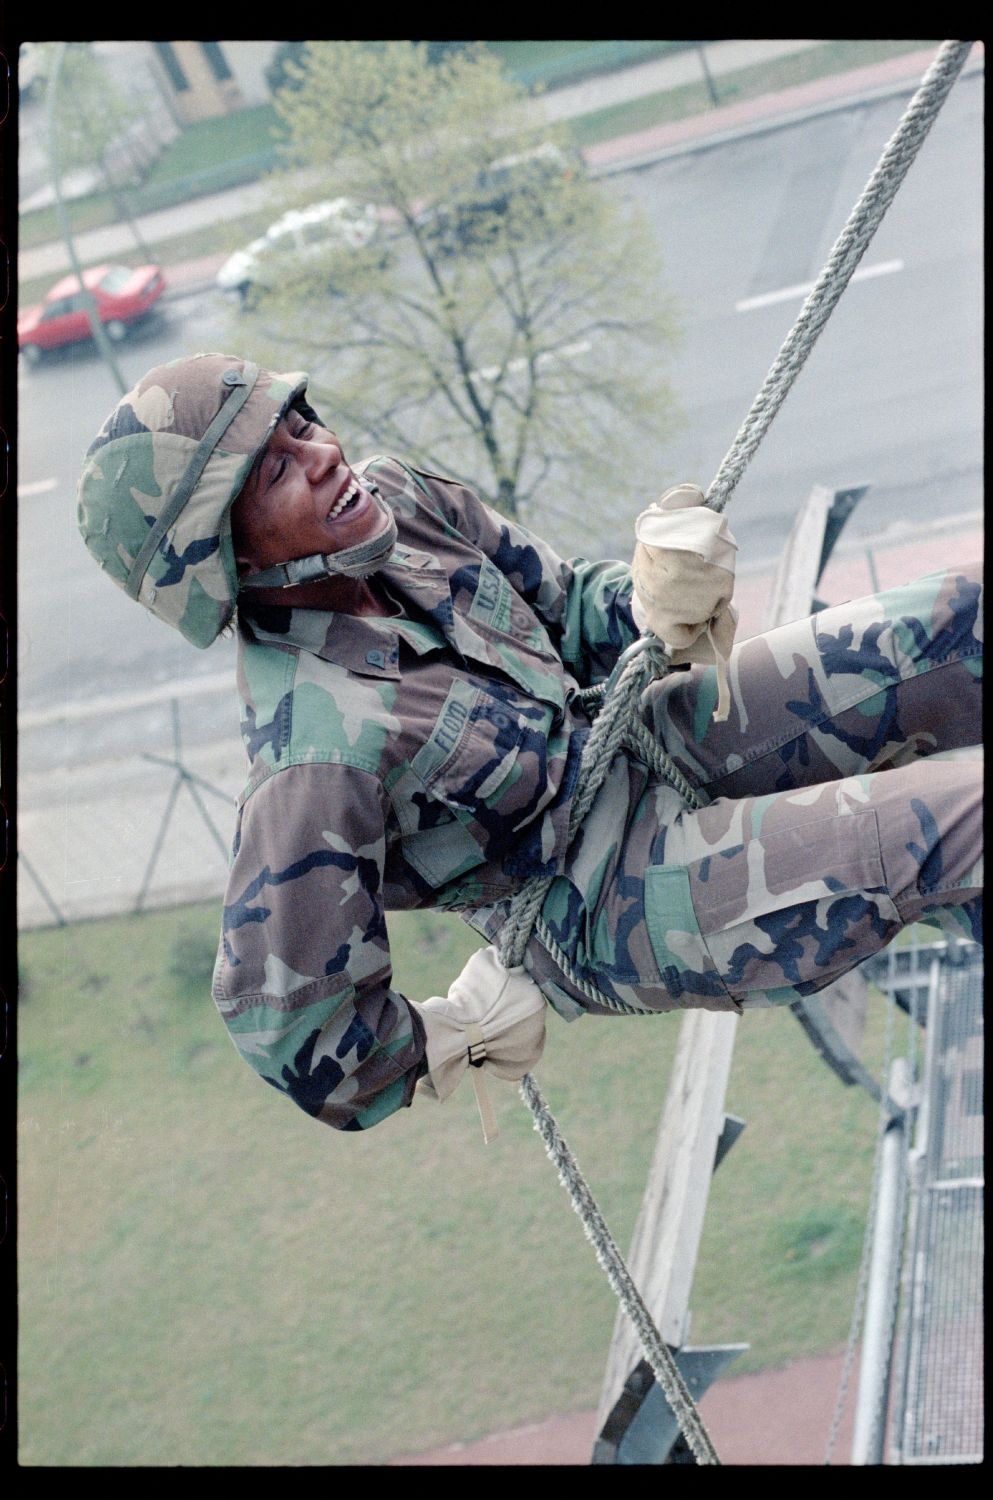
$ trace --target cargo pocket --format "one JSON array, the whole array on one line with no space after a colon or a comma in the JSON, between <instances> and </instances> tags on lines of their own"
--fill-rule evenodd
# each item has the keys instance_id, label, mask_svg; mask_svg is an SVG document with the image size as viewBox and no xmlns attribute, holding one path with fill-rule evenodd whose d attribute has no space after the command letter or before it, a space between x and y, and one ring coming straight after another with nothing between
<instances>
[{"instance_id":1,"label":"cargo pocket","mask_svg":"<svg viewBox=\"0 0 993 1500\"><path fill-rule=\"evenodd\" d=\"M871 809L799 824L795 827L758 834L731 850L718 852L693 867L691 897L705 944L729 991L742 1000L761 991L771 1003L785 1003L844 974L891 939L902 921L887 888L875 810Z\"/></svg>"},{"instance_id":2,"label":"cargo pocket","mask_svg":"<svg viewBox=\"0 0 993 1500\"><path fill-rule=\"evenodd\" d=\"M688 871L683 867L650 866L645 875L645 913L650 942L659 972L659 981L674 1002L681 1007L737 1012L741 1008L726 987L701 932L693 907Z\"/></svg>"}]
</instances>

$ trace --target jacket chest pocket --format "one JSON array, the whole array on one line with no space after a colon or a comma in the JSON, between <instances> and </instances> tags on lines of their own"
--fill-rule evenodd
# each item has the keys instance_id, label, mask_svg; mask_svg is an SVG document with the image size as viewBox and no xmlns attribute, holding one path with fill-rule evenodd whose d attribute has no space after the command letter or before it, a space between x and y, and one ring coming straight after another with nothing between
<instances>
[{"instance_id":1,"label":"jacket chest pocket","mask_svg":"<svg viewBox=\"0 0 993 1500\"><path fill-rule=\"evenodd\" d=\"M498 809L506 784L513 779L527 725L505 698L462 679L454 680L430 736L411 761L411 768L430 795L457 811L478 819L484 809Z\"/></svg>"},{"instance_id":2,"label":"jacket chest pocket","mask_svg":"<svg viewBox=\"0 0 993 1500\"><path fill-rule=\"evenodd\" d=\"M433 887L440 886L487 860L489 841L505 822L500 813L502 797L520 776L518 761L526 726L501 699L461 679L454 680L429 737L404 770L388 781L387 788L401 828L405 857Z\"/></svg>"},{"instance_id":3,"label":"jacket chest pocket","mask_svg":"<svg viewBox=\"0 0 993 1500\"><path fill-rule=\"evenodd\" d=\"M470 627L458 644L467 654L488 661L528 693L561 710L565 699L562 665L542 624L500 571L485 558L481 563L476 592L461 625ZM461 634L457 615L456 636Z\"/></svg>"},{"instance_id":4,"label":"jacket chest pocket","mask_svg":"<svg viewBox=\"0 0 993 1500\"><path fill-rule=\"evenodd\" d=\"M480 564L476 591L469 609L470 619L503 634L511 635L540 649L539 633L535 628L537 622L501 572L485 557Z\"/></svg>"}]
</instances>

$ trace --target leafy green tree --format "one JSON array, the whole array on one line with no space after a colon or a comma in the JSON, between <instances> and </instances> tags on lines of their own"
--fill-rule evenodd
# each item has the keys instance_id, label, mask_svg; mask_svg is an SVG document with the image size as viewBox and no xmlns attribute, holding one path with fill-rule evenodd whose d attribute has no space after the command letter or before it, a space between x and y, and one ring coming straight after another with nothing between
<instances>
[{"instance_id":1,"label":"leafy green tree","mask_svg":"<svg viewBox=\"0 0 993 1500\"><path fill-rule=\"evenodd\" d=\"M527 520L536 510L570 512L581 472L611 486L611 466L632 465L632 452L667 434L674 404L659 369L675 330L654 241L609 182L590 181L578 158L551 146L552 132L497 60L475 43L433 54L426 42L311 42L299 64L284 63L295 86L282 89L275 104L284 126L286 167L302 170L307 201L341 195L377 205L382 229L366 247L286 260L251 301L238 332L242 344L280 369L307 368L316 407L353 444L357 439L465 481L505 513Z\"/></svg>"}]
</instances>

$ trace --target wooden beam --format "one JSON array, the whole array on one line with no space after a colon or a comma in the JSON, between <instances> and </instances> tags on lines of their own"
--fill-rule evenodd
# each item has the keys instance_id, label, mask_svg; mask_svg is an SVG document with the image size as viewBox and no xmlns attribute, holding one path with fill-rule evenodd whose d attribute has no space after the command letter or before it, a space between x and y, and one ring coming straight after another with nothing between
<instances>
[{"instance_id":1,"label":"wooden beam","mask_svg":"<svg viewBox=\"0 0 993 1500\"><path fill-rule=\"evenodd\" d=\"M685 1341L688 1304L719 1136L723 1127L723 1107L738 1016L695 1009L684 1016L665 1107L644 1197L631 1244L628 1266L665 1342L677 1347ZM624 1310L618 1310L598 1414L598 1430L604 1424L642 1352L640 1340Z\"/></svg>"}]
</instances>

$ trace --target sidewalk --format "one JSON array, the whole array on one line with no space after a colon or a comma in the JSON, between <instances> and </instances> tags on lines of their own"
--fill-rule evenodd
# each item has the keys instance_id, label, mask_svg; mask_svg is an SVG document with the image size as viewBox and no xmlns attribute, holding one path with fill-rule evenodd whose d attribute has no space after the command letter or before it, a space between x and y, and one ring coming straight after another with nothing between
<instances>
[{"instance_id":1,"label":"sidewalk","mask_svg":"<svg viewBox=\"0 0 993 1500\"><path fill-rule=\"evenodd\" d=\"M582 153L594 176L646 165L671 154L712 147L736 136L778 129L809 115L852 106L892 94L911 94L935 56L936 48L912 53L740 103L717 107L705 113L589 147ZM674 55L547 94L541 102L548 119L568 118L695 81L702 76L696 51ZM137 221L142 236L150 245L192 230L226 222L262 208L272 197L267 183L254 183L144 216ZM716 76L815 45L806 41L730 41L708 44L708 68ZM76 236L77 254L84 265L133 252L134 243L127 225L113 225ZM171 296L185 295L211 284L227 250L167 269ZM64 243L54 241L18 255L18 278L25 281L70 270L70 262ZM977 42L964 70L967 74L984 68L984 44Z\"/></svg>"},{"instance_id":2,"label":"sidewalk","mask_svg":"<svg viewBox=\"0 0 993 1500\"><path fill-rule=\"evenodd\" d=\"M719 1379L702 1397L698 1408L724 1466L824 1466L845 1362L842 1353L795 1360L784 1368ZM386 1466L588 1466L598 1430L596 1409L562 1415L473 1441L397 1457ZM832 1464L848 1464L853 1432L853 1401L848 1393L832 1453Z\"/></svg>"}]
</instances>

